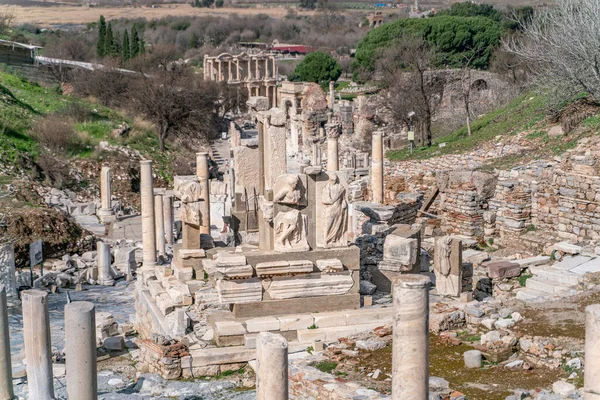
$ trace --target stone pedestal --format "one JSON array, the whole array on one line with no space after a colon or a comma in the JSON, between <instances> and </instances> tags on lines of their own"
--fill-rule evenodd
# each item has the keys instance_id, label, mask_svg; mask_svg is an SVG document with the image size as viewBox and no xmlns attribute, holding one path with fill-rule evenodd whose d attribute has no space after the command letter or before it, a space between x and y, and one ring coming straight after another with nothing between
<instances>
[{"instance_id":1,"label":"stone pedestal","mask_svg":"<svg viewBox=\"0 0 600 400\"><path fill-rule=\"evenodd\" d=\"M12 371L10 345L8 315L6 288L0 283L0 400L13 400L14 396L12 381Z\"/></svg>"},{"instance_id":2,"label":"stone pedestal","mask_svg":"<svg viewBox=\"0 0 600 400\"><path fill-rule=\"evenodd\" d=\"M97 244L97 257L98 279L98 284L105 286L112 286L115 282L110 272L111 262L111 258L110 245L104 242L98 241Z\"/></svg>"},{"instance_id":3,"label":"stone pedestal","mask_svg":"<svg viewBox=\"0 0 600 400\"><path fill-rule=\"evenodd\" d=\"M207 152L200 152L196 153L197 171L197 176L202 186L202 190L201 197L204 201L204 208L202 211L202 223L200 226L200 234L204 234L211 235L210 208L210 204L209 161L209 156Z\"/></svg>"},{"instance_id":4,"label":"stone pedestal","mask_svg":"<svg viewBox=\"0 0 600 400\"><path fill-rule=\"evenodd\" d=\"M163 204L163 195L154 195L155 217L156 239L156 246L158 255L163 256L166 254L165 248L165 239L164 220L163 213L164 215Z\"/></svg>"},{"instance_id":5,"label":"stone pedestal","mask_svg":"<svg viewBox=\"0 0 600 400\"><path fill-rule=\"evenodd\" d=\"M256 360L257 364L256 385L256 400L288 400L288 344L285 338L281 335L268 332L262 332L258 334L256 341Z\"/></svg>"},{"instance_id":6,"label":"stone pedestal","mask_svg":"<svg viewBox=\"0 0 600 400\"><path fill-rule=\"evenodd\" d=\"M97 369L95 307L93 303L81 301L68 304L65 307L65 337L67 353L66 356L66 376L67 392L69 400L93 400L97 399Z\"/></svg>"},{"instance_id":7,"label":"stone pedestal","mask_svg":"<svg viewBox=\"0 0 600 400\"><path fill-rule=\"evenodd\" d=\"M154 194L152 170L152 160L144 160L140 162L140 181L142 225L143 259L143 268L156 266L156 240L154 206Z\"/></svg>"},{"instance_id":8,"label":"stone pedestal","mask_svg":"<svg viewBox=\"0 0 600 400\"><path fill-rule=\"evenodd\" d=\"M384 179L383 156L383 149L382 132L374 132L372 136L372 149L371 172L372 201L376 203L383 203L384 197Z\"/></svg>"},{"instance_id":9,"label":"stone pedestal","mask_svg":"<svg viewBox=\"0 0 600 400\"><path fill-rule=\"evenodd\" d=\"M102 222L109 222L114 220L115 218L114 210L112 209L111 194L111 178L110 167L104 165L101 170L100 188L101 202L101 207L96 213Z\"/></svg>"},{"instance_id":10,"label":"stone pedestal","mask_svg":"<svg viewBox=\"0 0 600 400\"><path fill-rule=\"evenodd\" d=\"M394 279L393 286L393 340L392 371L392 400L418 399L427 399L429 391L429 294L430 278L421 275L407 274Z\"/></svg>"},{"instance_id":11,"label":"stone pedestal","mask_svg":"<svg viewBox=\"0 0 600 400\"><path fill-rule=\"evenodd\" d=\"M48 302L48 293L38 290L28 290L21 293L23 314L23 332L27 369L28 391L29 398L39 400L54 400L54 394L51 345Z\"/></svg>"},{"instance_id":12,"label":"stone pedestal","mask_svg":"<svg viewBox=\"0 0 600 400\"><path fill-rule=\"evenodd\" d=\"M586 311L585 352L584 387L584 400L600 400L600 304L586 306L585 313Z\"/></svg>"},{"instance_id":13,"label":"stone pedestal","mask_svg":"<svg viewBox=\"0 0 600 400\"><path fill-rule=\"evenodd\" d=\"M172 245L174 242L173 225L174 227L173 202L173 197L170 195L164 195L163 198L163 212L165 237L166 243Z\"/></svg>"}]
</instances>

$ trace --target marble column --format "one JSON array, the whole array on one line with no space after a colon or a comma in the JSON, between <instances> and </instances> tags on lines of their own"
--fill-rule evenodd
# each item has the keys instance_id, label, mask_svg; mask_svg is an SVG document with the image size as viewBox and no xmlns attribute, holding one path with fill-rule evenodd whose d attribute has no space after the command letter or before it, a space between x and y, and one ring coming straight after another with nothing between
<instances>
[{"instance_id":1,"label":"marble column","mask_svg":"<svg viewBox=\"0 0 600 400\"><path fill-rule=\"evenodd\" d=\"M152 170L152 160L144 160L140 162L141 166L140 177L141 181L140 185L141 197L142 227L143 257L143 267L154 267L156 264L156 238L154 208L154 194Z\"/></svg>"},{"instance_id":2,"label":"marble column","mask_svg":"<svg viewBox=\"0 0 600 400\"><path fill-rule=\"evenodd\" d=\"M26 290L21 293L23 316L23 330L26 364L28 387L28 398L38 400L48 400L55 399L54 395L51 344L48 301L48 292L37 290Z\"/></svg>"},{"instance_id":3,"label":"marble column","mask_svg":"<svg viewBox=\"0 0 600 400\"><path fill-rule=\"evenodd\" d=\"M255 79L260 79L259 60L257 59L255 59ZM258 93L257 95L259 95Z\"/></svg>"},{"instance_id":4,"label":"marble column","mask_svg":"<svg viewBox=\"0 0 600 400\"><path fill-rule=\"evenodd\" d=\"M228 82L232 81L233 80L232 67L232 62L231 60L227 62L228 68Z\"/></svg>"},{"instance_id":5,"label":"marble column","mask_svg":"<svg viewBox=\"0 0 600 400\"><path fill-rule=\"evenodd\" d=\"M7 298L7 294L5 286L0 283L0 400L14 400L14 395L12 381L11 347L10 345L9 328L8 315Z\"/></svg>"},{"instance_id":6,"label":"marble column","mask_svg":"<svg viewBox=\"0 0 600 400\"><path fill-rule=\"evenodd\" d=\"M155 214L154 212L155 217L156 239L156 244L157 252L159 256L163 256L166 254L165 245L165 236L164 223L163 212L164 214L163 205L163 199L162 195L154 195Z\"/></svg>"},{"instance_id":7,"label":"marble column","mask_svg":"<svg viewBox=\"0 0 600 400\"><path fill-rule=\"evenodd\" d=\"M166 243L172 245L174 241L174 236L173 231L174 226L173 197L170 195L163 195L163 211L164 227L165 237Z\"/></svg>"},{"instance_id":8,"label":"marble column","mask_svg":"<svg viewBox=\"0 0 600 400\"><path fill-rule=\"evenodd\" d=\"M373 132L372 139L371 181L372 197L372 201L376 203L383 203L384 197L384 184L383 153L382 132Z\"/></svg>"},{"instance_id":9,"label":"marble column","mask_svg":"<svg viewBox=\"0 0 600 400\"><path fill-rule=\"evenodd\" d=\"M66 358L66 381L68 400L97 400L97 369L96 336L95 307L93 303L84 301L70 303L65 305L65 342L67 351Z\"/></svg>"},{"instance_id":10,"label":"marble column","mask_svg":"<svg viewBox=\"0 0 600 400\"><path fill-rule=\"evenodd\" d=\"M240 66L239 59L236 59L236 80L239 81L240 81Z\"/></svg>"},{"instance_id":11,"label":"marble column","mask_svg":"<svg viewBox=\"0 0 600 400\"><path fill-rule=\"evenodd\" d=\"M335 95L335 89L334 91L335 86L335 82L334 81L330 81L329 84L329 107L332 111L334 107Z\"/></svg>"},{"instance_id":12,"label":"marble column","mask_svg":"<svg viewBox=\"0 0 600 400\"><path fill-rule=\"evenodd\" d=\"M265 72L265 78L270 78L269 73L269 60L267 59L264 60Z\"/></svg>"},{"instance_id":13,"label":"marble column","mask_svg":"<svg viewBox=\"0 0 600 400\"><path fill-rule=\"evenodd\" d=\"M288 344L286 339L281 335L268 332L262 332L258 334L256 341L256 360L257 364L256 385L256 400L288 400Z\"/></svg>"},{"instance_id":14,"label":"marble column","mask_svg":"<svg viewBox=\"0 0 600 400\"><path fill-rule=\"evenodd\" d=\"M327 171L330 172L339 171L339 162L338 141L341 131L341 125L334 123L326 124L327 144L328 157L327 162Z\"/></svg>"},{"instance_id":15,"label":"marble column","mask_svg":"<svg viewBox=\"0 0 600 400\"><path fill-rule=\"evenodd\" d=\"M204 201L204 208L202 218L202 224L200 228L200 234L211 234L210 209L210 192L209 169L209 157L208 152L200 152L196 153L197 169L197 176L202 186L202 192L201 197Z\"/></svg>"},{"instance_id":16,"label":"marble column","mask_svg":"<svg viewBox=\"0 0 600 400\"><path fill-rule=\"evenodd\" d=\"M223 80L222 67L222 63L219 59L218 62L218 77L217 81L219 81L219 82Z\"/></svg>"},{"instance_id":17,"label":"marble column","mask_svg":"<svg viewBox=\"0 0 600 400\"><path fill-rule=\"evenodd\" d=\"M600 400L600 304L589 305L585 309L586 318L585 335L585 353L584 383L583 396L584 400Z\"/></svg>"},{"instance_id":18,"label":"marble column","mask_svg":"<svg viewBox=\"0 0 600 400\"><path fill-rule=\"evenodd\" d=\"M112 286L115 282L110 273L111 262L112 262L111 258L110 245L101 241L97 241L97 257L98 279L98 284L105 286Z\"/></svg>"},{"instance_id":19,"label":"marble column","mask_svg":"<svg viewBox=\"0 0 600 400\"><path fill-rule=\"evenodd\" d=\"M248 65L247 69L248 75L248 79L249 81L253 79L252 71L251 66L251 59L248 59ZM251 94L252 96L252 93Z\"/></svg>"},{"instance_id":20,"label":"marble column","mask_svg":"<svg viewBox=\"0 0 600 400\"><path fill-rule=\"evenodd\" d=\"M394 278L392 283L393 315L392 384L392 400L419 399L427 399L429 390L429 288L431 283L430 278L422 275L406 274Z\"/></svg>"},{"instance_id":21,"label":"marble column","mask_svg":"<svg viewBox=\"0 0 600 400\"><path fill-rule=\"evenodd\" d=\"M99 217L102 222L106 222L112 218L114 218L114 212L112 208L111 195L111 169L107 166L103 166L101 170L100 185L101 207L97 212L97 216Z\"/></svg>"}]
</instances>

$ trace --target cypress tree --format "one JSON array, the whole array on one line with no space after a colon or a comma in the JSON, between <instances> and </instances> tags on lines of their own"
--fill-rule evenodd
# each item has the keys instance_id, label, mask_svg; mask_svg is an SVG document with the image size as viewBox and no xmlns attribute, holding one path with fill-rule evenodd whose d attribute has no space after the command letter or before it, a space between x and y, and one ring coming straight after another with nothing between
<instances>
[{"instance_id":1,"label":"cypress tree","mask_svg":"<svg viewBox=\"0 0 600 400\"><path fill-rule=\"evenodd\" d=\"M145 54L145 43L143 39L140 39L139 42L139 50L138 54Z\"/></svg>"},{"instance_id":2,"label":"cypress tree","mask_svg":"<svg viewBox=\"0 0 600 400\"><path fill-rule=\"evenodd\" d=\"M123 50L121 46L121 36L119 31L115 31L114 33L113 46L113 56L116 57L122 57L122 52Z\"/></svg>"},{"instance_id":3,"label":"cypress tree","mask_svg":"<svg viewBox=\"0 0 600 400\"><path fill-rule=\"evenodd\" d=\"M104 54L106 56L114 56L114 40L112 28L110 21L107 26L106 33L105 41Z\"/></svg>"},{"instance_id":4,"label":"cypress tree","mask_svg":"<svg viewBox=\"0 0 600 400\"><path fill-rule=\"evenodd\" d=\"M101 15L99 21L98 37L97 44L97 49L96 49L98 57L103 57L106 55L105 51L106 45L105 47L106 35L106 24L104 16Z\"/></svg>"},{"instance_id":5,"label":"cypress tree","mask_svg":"<svg viewBox=\"0 0 600 400\"><path fill-rule=\"evenodd\" d=\"M136 57L140 52L140 41L136 25L135 23L132 28L131 35L131 49L130 53L131 57L132 58Z\"/></svg>"},{"instance_id":6,"label":"cypress tree","mask_svg":"<svg viewBox=\"0 0 600 400\"><path fill-rule=\"evenodd\" d=\"M131 57L129 35L127 30L125 30L123 35L122 48L122 53L121 53L123 62L124 61L128 61Z\"/></svg>"}]
</instances>

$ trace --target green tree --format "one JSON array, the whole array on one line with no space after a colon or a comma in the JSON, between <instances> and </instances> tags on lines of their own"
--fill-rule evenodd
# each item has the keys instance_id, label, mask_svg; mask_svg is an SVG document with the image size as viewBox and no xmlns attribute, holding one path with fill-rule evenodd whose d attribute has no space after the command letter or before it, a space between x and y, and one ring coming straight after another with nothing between
<instances>
[{"instance_id":1,"label":"green tree","mask_svg":"<svg viewBox=\"0 0 600 400\"><path fill-rule=\"evenodd\" d=\"M487 4L478 4L470 2L453 3L449 9L441 10L435 15L436 17L443 16L468 17L473 17L480 16L488 18L500 23L505 19L505 16L491 5Z\"/></svg>"},{"instance_id":2,"label":"green tree","mask_svg":"<svg viewBox=\"0 0 600 400\"><path fill-rule=\"evenodd\" d=\"M120 58L122 55L122 42L121 35L119 31L115 31L113 35L113 43L112 56L115 57Z\"/></svg>"},{"instance_id":3,"label":"green tree","mask_svg":"<svg viewBox=\"0 0 600 400\"><path fill-rule=\"evenodd\" d=\"M121 57L123 61L127 61L132 58L131 57L131 50L130 46L129 35L127 30L124 31L124 32L122 44L122 48Z\"/></svg>"},{"instance_id":4,"label":"green tree","mask_svg":"<svg viewBox=\"0 0 600 400\"><path fill-rule=\"evenodd\" d=\"M131 58L133 58L137 56L140 52L140 41L136 24L134 24L131 31L131 47L130 54Z\"/></svg>"},{"instance_id":5,"label":"green tree","mask_svg":"<svg viewBox=\"0 0 600 400\"><path fill-rule=\"evenodd\" d=\"M106 29L106 34L104 46L104 55L107 56L114 56L114 39L112 27L111 23L109 22Z\"/></svg>"},{"instance_id":6,"label":"green tree","mask_svg":"<svg viewBox=\"0 0 600 400\"><path fill-rule=\"evenodd\" d=\"M192 48L196 48L199 46L200 42L200 40L196 33L192 33L191 38L190 36L189 47Z\"/></svg>"},{"instance_id":7,"label":"green tree","mask_svg":"<svg viewBox=\"0 0 600 400\"><path fill-rule=\"evenodd\" d=\"M216 8L222 8L224 5L224 0L216 0L215 5Z\"/></svg>"},{"instance_id":8,"label":"green tree","mask_svg":"<svg viewBox=\"0 0 600 400\"><path fill-rule=\"evenodd\" d=\"M473 69L487 69L491 55L499 45L503 29L499 23L489 18L480 16L474 17L441 16L433 18L411 19L399 19L368 32L359 42L352 67L355 81L364 81L370 78L375 70L378 55L380 51L393 45L398 37L421 37L433 52L431 62L433 68L462 68L467 60L471 60L470 64ZM477 57L472 57L475 52Z\"/></svg>"},{"instance_id":9,"label":"green tree","mask_svg":"<svg viewBox=\"0 0 600 400\"><path fill-rule=\"evenodd\" d=\"M106 24L104 16L101 15L99 20L98 29L98 36L96 52L99 57L103 57L106 55L105 51L106 45L105 47L106 35Z\"/></svg>"},{"instance_id":10,"label":"green tree","mask_svg":"<svg viewBox=\"0 0 600 400\"><path fill-rule=\"evenodd\" d=\"M202 7L204 7L208 8L212 6L215 0L202 0L201 5L202 3Z\"/></svg>"},{"instance_id":11,"label":"green tree","mask_svg":"<svg viewBox=\"0 0 600 400\"><path fill-rule=\"evenodd\" d=\"M324 86L328 85L330 81L336 81L340 76L342 72L342 69L339 63L331 56L327 53L321 51L317 51L309 54L297 65L290 80L297 81L314 82Z\"/></svg>"}]
</instances>

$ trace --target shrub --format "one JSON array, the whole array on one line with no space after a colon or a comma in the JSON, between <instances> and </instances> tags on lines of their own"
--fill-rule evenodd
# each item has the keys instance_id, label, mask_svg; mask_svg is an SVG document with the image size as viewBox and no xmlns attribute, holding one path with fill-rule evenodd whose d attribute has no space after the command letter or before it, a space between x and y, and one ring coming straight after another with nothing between
<instances>
[{"instance_id":1,"label":"shrub","mask_svg":"<svg viewBox=\"0 0 600 400\"><path fill-rule=\"evenodd\" d=\"M69 118L57 115L49 115L37 120L30 132L30 136L46 148L54 152L76 154L85 148L87 141L80 137L75 130L73 121Z\"/></svg>"}]
</instances>

